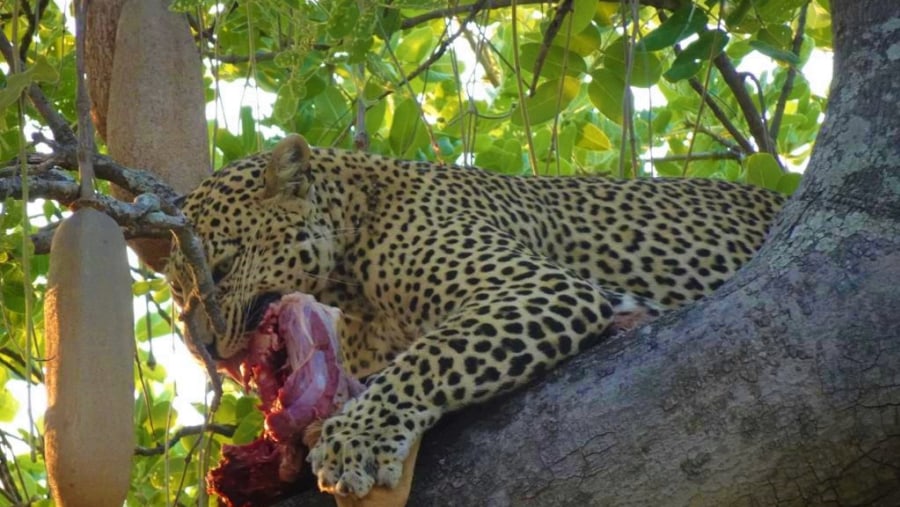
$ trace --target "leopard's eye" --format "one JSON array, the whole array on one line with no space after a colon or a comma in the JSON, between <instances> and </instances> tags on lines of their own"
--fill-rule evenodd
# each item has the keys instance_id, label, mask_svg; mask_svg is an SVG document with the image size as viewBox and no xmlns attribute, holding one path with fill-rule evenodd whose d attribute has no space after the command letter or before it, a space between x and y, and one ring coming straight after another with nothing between
<instances>
[{"instance_id":1,"label":"leopard's eye","mask_svg":"<svg viewBox=\"0 0 900 507\"><path fill-rule=\"evenodd\" d=\"M217 284L226 276L230 273L234 266L235 256L231 256L217 262L212 268L212 274L213 282Z\"/></svg>"}]
</instances>

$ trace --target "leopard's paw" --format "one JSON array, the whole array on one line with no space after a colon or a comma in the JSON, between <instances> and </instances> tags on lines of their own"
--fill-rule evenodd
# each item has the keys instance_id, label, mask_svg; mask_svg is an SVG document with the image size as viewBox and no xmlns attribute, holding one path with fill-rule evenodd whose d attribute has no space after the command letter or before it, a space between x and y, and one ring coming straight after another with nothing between
<instances>
[{"instance_id":1,"label":"leopard's paw","mask_svg":"<svg viewBox=\"0 0 900 507\"><path fill-rule=\"evenodd\" d=\"M308 459L317 478L320 490L339 495L354 495L361 498L367 495L373 486L397 487L403 473L403 462L419 435L398 422L398 417L394 412L383 416L369 414L359 418L359 411L351 410L330 418L324 423L319 441L309 453Z\"/></svg>"}]
</instances>

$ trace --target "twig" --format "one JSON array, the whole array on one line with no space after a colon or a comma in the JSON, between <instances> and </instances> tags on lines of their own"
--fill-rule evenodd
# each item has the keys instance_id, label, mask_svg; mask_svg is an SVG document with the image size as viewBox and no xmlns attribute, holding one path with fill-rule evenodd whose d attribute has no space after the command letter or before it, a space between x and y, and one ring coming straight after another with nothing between
<instances>
[{"instance_id":1,"label":"twig","mask_svg":"<svg viewBox=\"0 0 900 507\"><path fill-rule=\"evenodd\" d=\"M649 162L653 163L668 162L688 162L700 160L740 160L740 155L732 152L707 152L703 153L697 153L681 155L673 155L661 157L654 157L651 159L644 159L640 162L644 163Z\"/></svg>"},{"instance_id":2,"label":"twig","mask_svg":"<svg viewBox=\"0 0 900 507\"><path fill-rule=\"evenodd\" d=\"M2 490L5 497L10 500L13 505L19 505L22 500L21 495L17 487L8 462L6 456L6 452L0 452L0 482L4 486ZM0 431L0 442L2 442L3 446L11 451L12 447L9 442L6 436L6 432ZM13 460L13 465L20 482L24 487L25 483L21 470L17 462Z\"/></svg>"},{"instance_id":3,"label":"twig","mask_svg":"<svg viewBox=\"0 0 900 507\"><path fill-rule=\"evenodd\" d=\"M727 55L723 52L716 56L712 61L733 93L748 125L751 133L760 151L768 152L778 159L776 151L763 122L762 118L751 97L744 86L744 80L734 67Z\"/></svg>"},{"instance_id":4,"label":"twig","mask_svg":"<svg viewBox=\"0 0 900 507\"><path fill-rule=\"evenodd\" d=\"M781 123L788 98L792 90L797 70L796 65L790 65L784 85L781 90L769 128L769 134L771 139L776 142L778 138ZM802 45L806 22L807 13L809 5L809 0L803 6L800 11L798 19L798 26L792 44L792 54L799 55Z\"/></svg>"},{"instance_id":5,"label":"twig","mask_svg":"<svg viewBox=\"0 0 900 507\"><path fill-rule=\"evenodd\" d=\"M704 99L708 108L722 125L729 133L745 153L750 154L755 152L756 150L753 146L741 132L737 128L727 115L717 103L712 95L708 93L698 79L692 77L687 81L693 90Z\"/></svg>"},{"instance_id":6,"label":"twig","mask_svg":"<svg viewBox=\"0 0 900 507\"><path fill-rule=\"evenodd\" d=\"M401 29L407 29L432 20L452 16L466 12L470 12L484 2L478 2L474 4L458 5L442 9L439 9L406 19L401 22ZM685 2L684 0L640 0L640 4L646 6L654 7L658 9L676 10L682 6ZM520 6L546 3L546 0L496 0L491 2L485 8L496 9L510 7L515 3ZM621 0L600 0L611 3L614 2L618 3ZM485 7L481 6L475 10L479 10Z\"/></svg>"},{"instance_id":7,"label":"twig","mask_svg":"<svg viewBox=\"0 0 900 507\"><path fill-rule=\"evenodd\" d=\"M34 34L49 3L49 0L40 0L37 4L35 11L31 11L29 3L24 1L20 2L21 8L24 9L28 23L25 32L22 37L18 52L20 60L25 61L27 53L33 39Z\"/></svg>"},{"instance_id":8,"label":"twig","mask_svg":"<svg viewBox=\"0 0 900 507\"><path fill-rule=\"evenodd\" d=\"M198 435L205 433L212 433L228 437L232 437L237 427L233 425L213 424L203 424L205 425L187 426L177 429L168 440L153 447L136 447L134 454L138 456L151 456L160 455L176 445L179 440L187 436Z\"/></svg>"},{"instance_id":9,"label":"twig","mask_svg":"<svg viewBox=\"0 0 900 507\"><path fill-rule=\"evenodd\" d=\"M30 100L37 111L46 122L48 126L53 133L55 141L60 144L74 146L76 143L76 138L66 119L54 109L40 88L37 84L32 83L28 89L28 95ZM12 68L16 68L14 60L17 59L11 43L2 30L0 30L0 52ZM24 68L23 63L18 63L18 68Z\"/></svg>"},{"instance_id":10,"label":"twig","mask_svg":"<svg viewBox=\"0 0 900 507\"><path fill-rule=\"evenodd\" d=\"M403 86L410 82L421 73L425 71L442 56L453 43L463 32L466 25L472 21L483 6L490 3L488 0L479 0L472 8L468 16L462 21L460 30L444 39L430 56L421 64L398 83L395 89ZM393 93L396 90L387 90L378 97L378 100L382 99Z\"/></svg>"},{"instance_id":11,"label":"twig","mask_svg":"<svg viewBox=\"0 0 900 507\"><path fill-rule=\"evenodd\" d=\"M471 31L464 24L464 30L463 34L476 57L476 60L483 69L486 77L493 87L499 87L501 82L496 63L493 58L492 54L488 51L484 44L479 43L475 38Z\"/></svg>"},{"instance_id":12,"label":"twig","mask_svg":"<svg viewBox=\"0 0 900 507\"><path fill-rule=\"evenodd\" d=\"M363 90L365 89L365 79L366 65L361 63L356 66L356 71L353 76L357 79L357 86L358 94L356 99L357 111L354 124L355 128L354 137L354 148L358 151L367 152L370 144L370 139L366 123L365 115L367 108Z\"/></svg>"},{"instance_id":13,"label":"twig","mask_svg":"<svg viewBox=\"0 0 900 507\"><path fill-rule=\"evenodd\" d=\"M566 15L573 11L573 0L562 0L558 5L553 18L548 25L544 34L540 49L535 61L534 66L532 70L533 76L531 84L529 88L529 95L533 96L535 92L538 80L545 60L554 39L562 26L562 22Z\"/></svg>"},{"instance_id":14,"label":"twig","mask_svg":"<svg viewBox=\"0 0 900 507\"><path fill-rule=\"evenodd\" d=\"M637 11L637 0L630 0L622 3L622 9L630 7L632 30L630 36L628 35L627 24L628 17L623 14L623 38L628 37L624 46L625 52L625 80L623 98L623 142L620 149L619 166L619 178L626 178L624 167L626 147L630 148L632 168L632 175L636 177L638 173L638 162L637 157L636 134L634 127L634 98L631 88L631 82L634 60L634 47L637 38L639 17Z\"/></svg>"},{"instance_id":15,"label":"twig","mask_svg":"<svg viewBox=\"0 0 900 507\"><path fill-rule=\"evenodd\" d=\"M523 84L521 76L520 53L518 43L518 39L517 0L512 0L511 5L511 22L513 54L515 73L515 78L519 102L519 109L522 116L524 133L529 156L528 157L532 176L538 176L538 169L530 121L528 113Z\"/></svg>"},{"instance_id":16,"label":"twig","mask_svg":"<svg viewBox=\"0 0 900 507\"><path fill-rule=\"evenodd\" d=\"M697 112L697 121L696 126L699 126L702 122L703 111L707 101L707 97L709 94L709 84L711 80L712 72L712 66L707 64L704 80L702 85L703 97ZM695 130L689 138L688 155L692 153L696 141L698 137ZM682 170L682 175L686 177L690 161L686 159L684 162ZM723 15L720 10L717 20L717 29L721 29L723 21ZM710 53L708 58L712 59L712 54ZM714 51L714 47L711 47L710 51Z\"/></svg>"},{"instance_id":17,"label":"twig","mask_svg":"<svg viewBox=\"0 0 900 507\"><path fill-rule=\"evenodd\" d=\"M214 331L221 334L225 329L225 321L215 297L215 285L205 259L201 242L190 223L174 203L174 191L149 172L126 168L103 156L95 155L94 162L97 177L113 182L138 195L132 204L99 194L89 200L78 200L79 192L77 182L54 169L29 176L27 184L33 196L54 199L66 205L92 206L108 214L122 226L129 227L146 235L173 234L177 244L187 261L187 265L199 294L196 301L192 301L191 310L202 309L209 318ZM49 159L70 170L78 165L71 147L63 147L61 151L45 157L33 156L32 160L45 162ZM0 178L0 198L12 197L22 198L22 179L15 177ZM206 354L207 367L215 391L214 406L221 397L221 383L215 371L215 365ZM202 339L202 334L189 334L188 345L193 347L199 357L204 358L205 349L191 341ZM36 238L43 249L46 240L46 232Z\"/></svg>"},{"instance_id":18,"label":"twig","mask_svg":"<svg viewBox=\"0 0 900 507\"><path fill-rule=\"evenodd\" d=\"M712 138L725 147L737 156L742 157L745 153L742 149L742 147L728 139L720 135L701 124L692 125L686 121L686 127L693 129L699 133L702 133Z\"/></svg>"},{"instance_id":19,"label":"twig","mask_svg":"<svg viewBox=\"0 0 900 507\"><path fill-rule=\"evenodd\" d=\"M740 146L743 151L748 154L756 152L756 150L743 134L737 128L728 116L716 102L714 98L697 78L692 77L688 79L688 83L693 90L699 95L716 118L735 140ZM661 22L665 22L668 17L664 12L660 11L657 14ZM673 48L676 54L680 53L682 47L676 43Z\"/></svg>"}]
</instances>

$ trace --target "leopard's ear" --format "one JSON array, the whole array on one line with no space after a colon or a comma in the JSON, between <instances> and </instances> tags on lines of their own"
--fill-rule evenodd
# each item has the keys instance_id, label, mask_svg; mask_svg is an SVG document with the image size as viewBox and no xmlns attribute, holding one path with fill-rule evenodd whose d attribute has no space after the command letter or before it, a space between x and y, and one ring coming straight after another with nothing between
<instances>
[{"instance_id":1,"label":"leopard's ear","mask_svg":"<svg viewBox=\"0 0 900 507\"><path fill-rule=\"evenodd\" d=\"M305 138L297 134L291 134L279 142L272 151L271 158L264 175L265 180L264 199L269 199L277 197L285 197L311 199L313 194L311 169L310 165L311 149Z\"/></svg>"}]
</instances>

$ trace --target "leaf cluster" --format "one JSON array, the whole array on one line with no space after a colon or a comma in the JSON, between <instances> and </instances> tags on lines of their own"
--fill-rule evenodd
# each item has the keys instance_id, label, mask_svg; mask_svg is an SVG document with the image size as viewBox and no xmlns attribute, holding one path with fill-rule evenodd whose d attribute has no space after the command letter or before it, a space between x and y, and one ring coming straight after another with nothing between
<instances>
[{"instance_id":1,"label":"leaf cluster","mask_svg":"<svg viewBox=\"0 0 900 507\"><path fill-rule=\"evenodd\" d=\"M332 0L250 0L244 1L176 0L172 8L187 15L208 71L206 94L210 103L226 101L237 122L210 118L211 148L218 166L264 148L282 133L300 132L315 145L369 150L395 157L467 163L511 175L609 175L617 177L704 177L746 182L790 194L801 177L785 169L805 164L827 103L809 83L821 78L803 69L813 54L831 51L830 6L827 0L703 0L637 3L586 0L487 2ZM128 503L142 505L205 503L203 476L223 444L248 442L263 427L254 401L228 385L221 406L202 429L192 424L207 411L202 402L186 409L155 350L171 346L173 314L170 294L161 277L135 266L133 288L139 316L135 331L140 344L135 363L137 392L135 430L139 446ZM0 345L0 506L31 500L49 502L40 444L41 414L36 410L34 430L23 426L27 409L23 385L41 386L42 318L47 259L34 253L27 237L66 214L52 198L28 205L0 194ZM20 99L33 86L39 86L51 107L70 124L75 125L74 39L56 2L25 1L0 5L4 36L24 62L19 73L8 63L0 68L0 157L8 161L18 156L28 133L47 133L48 119L30 102ZM10 166L0 177L14 180L19 166Z\"/></svg>"}]
</instances>

